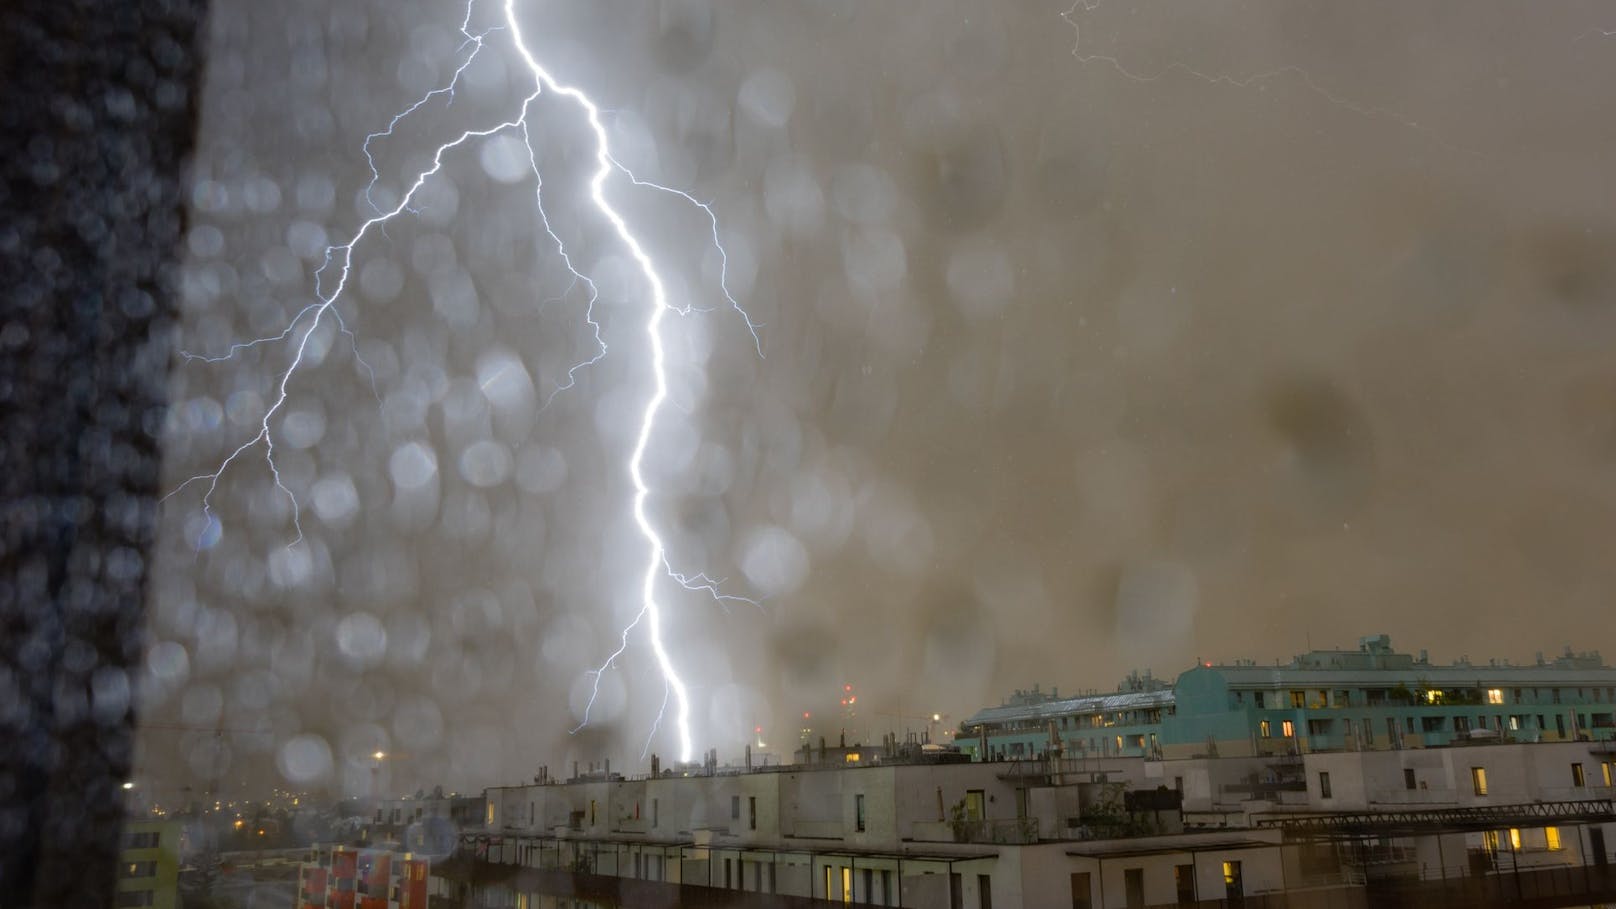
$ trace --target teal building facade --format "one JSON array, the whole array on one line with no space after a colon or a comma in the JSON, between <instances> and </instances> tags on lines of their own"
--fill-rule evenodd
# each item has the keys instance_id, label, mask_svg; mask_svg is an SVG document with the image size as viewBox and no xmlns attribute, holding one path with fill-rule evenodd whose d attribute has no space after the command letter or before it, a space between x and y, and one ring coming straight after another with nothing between
<instances>
[{"instance_id":1,"label":"teal building facade","mask_svg":"<svg viewBox=\"0 0 1616 909\"><path fill-rule=\"evenodd\" d=\"M1113 694L1065 698L1022 691L1001 706L981 710L961 724L957 743L980 759L1025 759L1052 754L1176 758L1439 747L1466 743L1596 741L1616 738L1616 669L1606 666L1598 653L1572 653L1522 666L1504 662L1434 664L1426 656L1395 652L1387 635L1362 638L1357 650L1316 650L1268 667L1252 661L1201 665L1182 672L1171 686L1135 674Z\"/></svg>"}]
</instances>

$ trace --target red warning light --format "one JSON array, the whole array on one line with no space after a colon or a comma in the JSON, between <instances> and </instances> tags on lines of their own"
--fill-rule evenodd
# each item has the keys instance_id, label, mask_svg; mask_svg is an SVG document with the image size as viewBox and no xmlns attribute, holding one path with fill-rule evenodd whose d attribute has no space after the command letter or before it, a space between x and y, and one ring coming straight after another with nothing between
<instances>
[{"instance_id":1,"label":"red warning light","mask_svg":"<svg viewBox=\"0 0 1616 909\"><path fill-rule=\"evenodd\" d=\"M761 732L761 726L759 725L754 727L754 733L760 734Z\"/></svg>"},{"instance_id":2,"label":"red warning light","mask_svg":"<svg viewBox=\"0 0 1616 909\"><path fill-rule=\"evenodd\" d=\"M805 720L810 718L810 712L804 711L802 716Z\"/></svg>"},{"instance_id":3,"label":"red warning light","mask_svg":"<svg viewBox=\"0 0 1616 909\"><path fill-rule=\"evenodd\" d=\"M851 684L847 684L843 686L845 692L851 692L852 688Z\"/></svg>"}]
</instances>

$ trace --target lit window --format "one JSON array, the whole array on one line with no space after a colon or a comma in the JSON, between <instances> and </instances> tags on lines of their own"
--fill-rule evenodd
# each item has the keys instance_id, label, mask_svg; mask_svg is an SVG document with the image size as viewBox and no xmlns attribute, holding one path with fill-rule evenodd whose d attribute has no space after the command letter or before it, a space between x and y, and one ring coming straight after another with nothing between
<instances>
[{"instance_id":1,"label":"lit window","mask_svg":"<svg viewBox=\"0 0 1616 909\"><path fill-rule=\"evenodd\" d=\"M1428 704L1436 704L1442 702L1443 694L1442 690L1426 690L1426 699Z\"/></svg>"},{"instance_id":2,"label":"lit window","mask_svg":"<svg viewBox=\"0 0 1616 909\"><path fill-rule=\"evenodd\" d=\"M1577 788L1582 788L1586 786L1584 771L1582 763L1574 763L1571 765L1572 771L1573 786Z\"/></svg>"},{"instance_id":3,"label":"lit window","mask_svg":"<svg viewBox=\"0 0 1616 909\"><path fill-rule=\"evenodd\" d=\"M1259 725L1261 738L1271 738L1271 725L1270 721L1265 719L1266 720L1261 720Z\"/></svg>"},{"instance_id":4,"label":"lit window","mask_svg":"<svg viewBox=\"0 0 1616 909\"><path fill-rule=\"evenodd\" d=\"M845 755L845 763L857 763L861 760L861 755L857 753L849 753Z\"/></svg>"},{"instance_id":5,"label":"lit window","mask_svg":"<svg viewBox=\"0 0 1616 909\"><path fill-rule=\"evenodd\" d=\"M1613 774L1612 763L1604 761L1601 765L1603 777L1603 785L1607 788L1611 788L1613 783Z\"/></svg>"},{"instance_id":6,"label":"lit window","mask_svg":"<svg viewBox=\"0 0 1616 909\"><path fill-rule=\"evenodd\" d=\"M1519 828L1510 828L1509 833L1510 842L1512 850L1519 851L1521 847L1521 836Z\"/></svg>"},{"instance_id":7,"label":"lit window","mask_svg":"<svg viewBox=\"0 0 1616 909\"><path fill-rule=\"evenodd\" d=\"M1295 733L1293 721L1285 720L1282 723L1282 735L1286 738L1293 738Z\"/></svg>"},{"instance_id":8,"label":"lit window","mask_svg":"<svg viewBox=\"0 0 1616 909\"><path fill-rule=\"evenodd\" d=\"M1478 796L1483 796L1487 795L1487 781L1485 768L1480 766L1470 767L1474 794Z\"/></svg>"},{"instance_id":9,"label":"lit window","mask_svg":"<svg viewBox=\"0 0 1616 909\"><path fill-rule=\"evenodd\" d=\"M1545 827L1546 848L1551 851L1556 851L1562 848L1560 833L1557 827Z\"/></svg>"},{"instance_id":10,"label":"lit window","mask_svg":"<svg viewBox=\"0 0 1616 909\"><path fill-rule=\"evenodd\" d=\"M1503 693L1502 689L1487 689L1487 703L1493 705L1500 705L1504 703Z\"/></svg>"}]
</instances>

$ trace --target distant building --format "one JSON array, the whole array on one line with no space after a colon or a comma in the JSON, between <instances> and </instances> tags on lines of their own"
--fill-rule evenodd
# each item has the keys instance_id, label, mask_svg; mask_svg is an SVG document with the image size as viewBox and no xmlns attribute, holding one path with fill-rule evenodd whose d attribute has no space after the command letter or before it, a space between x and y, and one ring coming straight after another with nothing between
<instances>
[{"instance_id":1,"label":"distant building","mask_svg":"<svg viewBox=\"0 0 1616 909\"><path fill-rule=\"evenodd\" d=\"M483 823L484 800L481 794L462 796L458 794L445 795L440 792L412 798L388 799L376 801L373 815L366 818L366 826L361 832L370 845L394 847L401 851L432 856L446 855L453 850L461 831L481 827Z\"/></svg>"},{"instance_id":2,"label":"distant building","mask_svg":"<svg viewBox=\"0 0 1616 909\"><path fill-rule=\"evenodd\" d=\"M427 859L384 850L334 846L314 849L309 861L300 865L296 908L301 909L427 909L429 902L429 863Z\"/></svg>"},{"instance_id":3,"label":"distant building","mask_svg":"<svg viewBox=\"0 0 1616 909\"><path fill-rule=\"evenodd\" d=\"M1535 742L1602 741L1616 737L1616 668L1606 667L1598 653L1573 653L1523 666L1502 662L1433 664L1425 657L1395 652L1387 635L1364 638L1357 650L1316 650L1297 656L1285 665L1262 666L1253 661L1199 666L1181 673L1171 687L1135 675L1115 693L1066 698L1024 691L1000 706L980 710L961 725L957 739L962 749L981 759L1016 759L1048 754L1071 756L1230 756L1338 750L1389 750L1440 746L1465 742Z\"/></svg>"},{"instance_id":4,"label":"distant building","mask_svg":"<svg viewBox=\"0 0 1616 909\"><path fill-rule=\"evenodd\" d=\"M161 909L173 909L177 906L179 861L181 850L182 826L177 820L132 819L125 823L123 847L121 852L116 906L121 907L157 907Z\"/></svg>"}]
</instances>

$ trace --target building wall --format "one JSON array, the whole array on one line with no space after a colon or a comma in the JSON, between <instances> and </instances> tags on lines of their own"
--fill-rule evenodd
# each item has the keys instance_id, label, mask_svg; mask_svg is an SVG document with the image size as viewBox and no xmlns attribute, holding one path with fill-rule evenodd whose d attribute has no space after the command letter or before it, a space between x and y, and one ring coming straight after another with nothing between
<instances>
[{"instance_id":1,"label":"building wall","mask_svg":"<svg viewBox=\"0 0 1616 909\"><path fill-rule=\"evenodd\" d=\"M124 846L121 852L118 885L118 906L150 906L172 909L177 905L181 830L180 822L161 820L132 820L125 823Z\"/></svg>"}]
</instances>

